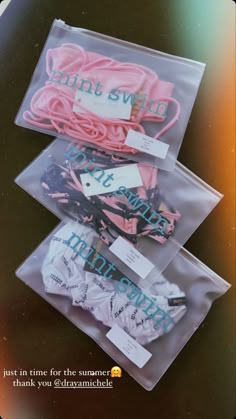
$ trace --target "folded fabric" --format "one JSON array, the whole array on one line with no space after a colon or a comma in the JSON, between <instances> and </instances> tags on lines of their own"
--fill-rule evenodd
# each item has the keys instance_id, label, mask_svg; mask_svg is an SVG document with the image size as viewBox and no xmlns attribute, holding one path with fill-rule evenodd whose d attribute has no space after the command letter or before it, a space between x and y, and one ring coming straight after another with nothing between
<instances>
[{"instance_id":1,"label":"folded fabric","mask_svg":"<svg viewBox=\"0 0 236 419\"><path fill-rule=\"evenodd\" d=\"M87 147L76 148L75 153L80 150L86 158L82 165L75 160L65 161L63 165L53 164L48 167L41 179L41 183L45 193L50 199L54 199L62 212L75 221L92 226L100 236L102 240L109 244L113 242L117 235L121 235L133 243L137 243L138 237L147 236L163 244L174 232L176 224L180 217L179 212L174 209L165 199L161 193L158 184L158 173L157 169L142 163L137 164L142 180L143 186L131 189L133 195L146 204L148 211L145 211L145 217L142 216L140 207L131 205L130 201L125 199L124 195L117 193L107 193L85 197L80 179L80 175L86 172L85 168L90 160L90 171L95 167L107 169L125 166L132 163L121 158L114 157ZM151 222L147 221L151 218Z\"/></svg>"},{"instance_id":2,"label":"folded fabric","mask_svg":"<svg viewBox=\"0 0 236 419\"><path fill-rule=\"evenodd\" d=\"M168 331L168 333L182 317L186 311L186 306L185 301L180 305L174 306L169 303L170 300L179 296L184 300L184 294L176 284L172 284L162 276L152 285L150 290L143 290L134 285L131 285L131 290L128 294L119 292L118 281L111 279L107 279L99 275L85 271L84 268L85 260L78 253L79 247L76 251L68 245L68 241L71 236L72 232L80 237L81 241L85 240L89 249L96 235L92 229L74 223L70 223L65 225L52 237L47 254L42 265L42 274L46 292L67 296L72 299L72 304L90 312L99 321L105 325L111 327L116 324L123 328L126 332L140 343L144 345L159 337ZM148 300L153 301L155 319L152 311L149 312L145 306L146 299L137 304L132 297L133 290L138 290L143 291ZM169 319L167 328L163 328L161 321L163 317L163 312L165 318Z\"/></svg>"}]
</instances>

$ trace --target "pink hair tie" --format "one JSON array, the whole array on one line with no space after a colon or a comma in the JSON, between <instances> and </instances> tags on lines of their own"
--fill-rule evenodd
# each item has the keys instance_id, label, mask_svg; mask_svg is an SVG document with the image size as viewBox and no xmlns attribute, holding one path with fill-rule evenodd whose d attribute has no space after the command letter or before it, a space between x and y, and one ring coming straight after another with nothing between
<instances>
[{"instance_id":1,"label":"pink hair tie","mask_svg":"<svg viewBox=\"0 0 236 419\"><path fill-rule=\"evenodd\" d=\"M141 152L125 144L126 137L130 129L145 134L145 130L141 124L143 121L164 122L166 118L166 109L170 102L176 106L175 116L153 137L157 139L172 127L179 118L181 110L179 102L171 96L174 84L160 80L154 71L144 66L131 63L123 63L93 52L86 51L78 45L66 43L57 48L47 50L46 58L46 72L49 78L45 83L32 97L29 110L25 111L23 115L24 119L30 124L40 128L45 128L61 134L65 134L77 140L81 140L102 147L107 150L136 154ZM92 85L103 85L103 92L118 96L122 92L124 103L131 101L132 107L130 121L118 118L108 118L97 115L81 104L79 100L75 100L75 92L82 80L89 83L89 90ZM75 112L74 107L80 108L83 113ZM156 112L152 111L154 106L157 106ZM92 92L87 90L87 94Z\"/></svg>"}]
</instances>

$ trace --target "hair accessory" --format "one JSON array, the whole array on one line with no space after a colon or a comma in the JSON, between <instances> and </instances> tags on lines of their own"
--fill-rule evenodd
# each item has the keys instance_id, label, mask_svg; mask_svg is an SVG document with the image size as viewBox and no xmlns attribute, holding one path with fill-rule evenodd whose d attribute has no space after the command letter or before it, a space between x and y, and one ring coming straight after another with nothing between
<instances>
[{"instance_id":1,"label":"hair accessory","mask_svg":"<svg viewBox=\"0 0 236 419\"><path fill-rule=\"evenodd\" d=\"M48 78L44 86L37 90L32 97L29 110L24 111L23 117L28 123L37 127L55 131L59 134L66 134L75 139L82 140L102 147L107 150L136 154L141 152L124 144L127 134L130 129L145 133L144 127L140 123L147 121L164 122L166 118L166 111L169 104L173 104L176 109L174 117L153 137L157 139L172 127L179 118L181 110L179 102L171 96L174 86L173 84L159 79L156 73L149 68L138 64L121 62L94 52L87 51L75 43L65 43L59 47L47 50L46 59L46 70ZM97 89L102 87L104 92L108 94L116 101L120 94L126 102L130 100L133 105L130 120L102 117L83 106L75 96L76 91L82 91L89 95L99 96L102 92ZM75 104L84 113L78 113L74 111Z\"/></svg>"},{"instance_id":2,"label":"hair accessory","mask_svg":"<svg viewBox=\"0 0 236 419\"><path fill-rule=\"evenodd\" d=\"M174 306L169 305L168 298L179 294L184 295L176 284L171 284L162 276L152 285L151 290L143 290L131 284L129 291L127 293L119 292L119 282L112 279L107 279L94 273L87 272L83 270L85 262L83 258L74 251L67 243L72 233L78 234L81 240L86 242L89 247L96 236L94 231L86 227L76 224L69 223L62 227L52 238L50 243L48 252L44 260L42 268L42 274L46 292L62 295L66 295L72 299L72 304L90 312L94 317L105 325L111 327L116 324L123 328L127 333L143 345L147 344L165 333L165 331L170 331L178 321L182 318L186 311L186 306L184 301L182 305ZM132 296L133 289L142 291L148 299L148 304L145 298L138 304ZM168 327L163 328L161 321L163 317L163 312L168 321ZM151 301L153 302L153 306L148 310Z\"/></svg>"},{"instance_id":3,"label":"hair accessory","mask_svg":"<svg viewBox=\"0 0 236 419\"><path fill-rule=\"evenodd\" d=\"M117 235L121 235L136 244L138 237L144 236L148 236L163 244L174 232L177 221L180 219L180 214L165 200L160 191L158 184L158 170L142 163L137 164L144 185L127 191L127 198L124 193L107 193L85 197L80 179L80 175L87 172L84 170L90 161L89 170L98 167L105 169L113 168L126 165L132 163L127 160L107 155L106 154L87 147L74 147L77 154L79 149L82 155L87 157L82 163L71 160L65 161L64 165L52 164L47 168L41 179L42 186L46 195L57 202L58 206L63 213L67 215L73 220L82 224L86 224L94 228L104 242L108 244L113 242ZM143 204L140 209L138 205L132 206L129 202L129 194L138 198ZM69 155L73 156L73 145L71 150ZM143 210L146 215L141 215Z\"/></svg>"}]
</instances>

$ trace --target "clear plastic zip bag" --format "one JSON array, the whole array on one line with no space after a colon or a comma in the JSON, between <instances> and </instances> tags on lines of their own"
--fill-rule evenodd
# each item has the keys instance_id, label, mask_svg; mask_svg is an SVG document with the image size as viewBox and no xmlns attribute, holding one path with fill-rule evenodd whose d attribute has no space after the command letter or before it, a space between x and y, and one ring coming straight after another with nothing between
<instances>
[{"instance_id":1,"label":"clear plastic zip bag","mask_svg":"<svg viewBox=\"0 0 236 419\"><path fill-rule=\"evenodd\" d=\"M202 63L160 52L84 29L71 27L60 20L55 20L52 27L24 99L16 118L16 124L55 136L71 140L137 161L146 163L170 171L174 168L179 151L205 67Z\"/></svg>"},{"instance_id":2,"label":"clear plastic zip bag","mask_svg":"<svg viewBox=\"0 0 236 419\"><path fill-rule=\"evenodd\" d=\"M105 256L109 258L110 249L114 249L114 241L125 239L132 245L131 252L136 251L136 256L141 255L146 258L143 266L147 266L148 261L156 267L160 274L176 254L222 198L221 194L216 191L178 162L174 171L170 172L148 166L142 163L137 164L84 146L80 147L61 139L57 139L42 152L16 179L16 183L34 197L62 220L73 221L92 227L105 244L104 251L108 250ZM139 271L131 273L130 268L125 262L116 257L116 262L124 274L131 275L133 280L139 276ZM139 266L134 262L133 267ZM147 281L151 275L147 274Z\"/></svg>"},{"instance_id":3,"label":"clear plastic zip bag","mask_svg":"<svg viewBox=\"0 0 236 419\"><path fill-rule=\"evenodd\" d=\"M96 233L91 228L73 223L60 223L57 227L19 268L16 273L19 278L41 296L90 337L141 385L147 390L152 390L204 319L215 300L226 292L230 285L187 251L183 247L165 270L146 290L136 285L113 265L113 270L107 259L105 266L100 253L93 244ZM80 239L76 248L71 240L75 232ZM101 275L101 265L103 265L103 271Z\"/></svg>"}]
</instances>

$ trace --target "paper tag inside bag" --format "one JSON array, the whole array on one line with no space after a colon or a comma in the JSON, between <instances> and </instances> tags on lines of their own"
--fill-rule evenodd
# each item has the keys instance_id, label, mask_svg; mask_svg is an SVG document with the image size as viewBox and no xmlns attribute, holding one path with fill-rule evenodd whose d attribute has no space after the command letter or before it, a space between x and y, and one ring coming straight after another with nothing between
<instances>
[{"instance_id":1,"label":"paper tag inside bag","mask_svg":"<svg viewBox=\"0 0 236 419\"><path fill-rule=\"evenodd\" d=\"M160 141L160 140L153 138L139 132L130 129L126 138L125 143L127 145L133 148L146 153L162 159L166 158L169 147L169 145Z\"/></svg>"},{"instance_id":2,"label":"paper tag inside bag","mask_svg":"<svg viewBox=\"0 0 236 419\"><path fill-rule=\"evenodd\" d=\"M109 340L130 360L137 366L141 368L145 365L152 356L152 354L144 348L117 325L114 325L106 335Z\"/></svg>"},{"instance_id":3,"label":"paper tag inside bag","mask_svg":"<svg viewBox=\"0 0 236 419\"><path fill-rule=\"evenodd\" d=\"M74 103L73 110L74 112L82 114L86 112L87 109L92 112L102 117L109 118L115 118L129 120L131 116L132 104L130 103L124 103L120 101L113 101L109 99L109 94L104 92L99 97L93 93L89 93L78 89L76 91L75 100L80 102L78 105ZM79 104L82 105L85 110L80 107Z\"/></svg>"},{"instance_id":4,"label":"paper tag inside bag","mask_svg":"<svg viewBox=\"0 0 236 419\"><path fill-rule=\"evenodd\" d=\"M108 249L114 254L121 260L131 269L144 280L154 267L154 265L144 256L136 249L126 240L119 236L112 244Z\"/></svg>"},{"instance_id":5,"label":"paper tag inside bag","mask_svg":"<svg viewBox=\"0 0 236 419\"><path fill-rule=\"evenodd\" d=\"M112 192L118 190L120 186L124 186L127 188L132 188L142 186L143 182L137 164L129 165L111 169L97 169L94 174L90 173L81 174L80 177L83 188L84 196L90 196L97 195Z\"/></svg>"}]
</instances>

